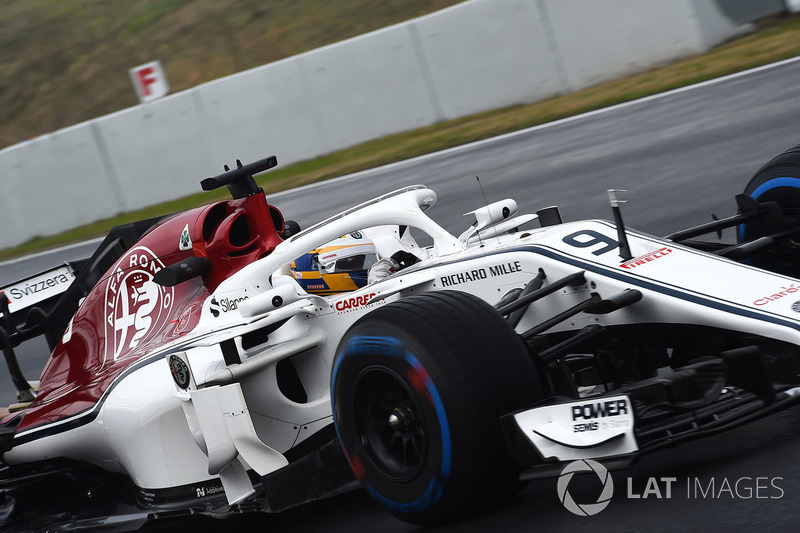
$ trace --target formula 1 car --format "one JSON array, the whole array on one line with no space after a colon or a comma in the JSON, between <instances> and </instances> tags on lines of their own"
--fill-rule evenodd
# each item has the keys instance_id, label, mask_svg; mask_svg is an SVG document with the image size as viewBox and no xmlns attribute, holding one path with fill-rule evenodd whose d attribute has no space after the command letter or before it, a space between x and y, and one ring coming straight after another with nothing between
<instances>
[{"instance_id":1,"label":"formula 1 car","mask_svg":"<svg viewBox=\"0 0 800 533\"><path fill-rule=\"evenodd\" d=\"M661 238L625 229L616 191L609 191L614 221L563 222L556 206L521 216L513 199L492 203L469 213L475 222L456 238L424 214L436 202L435 192L423 186L406 187L357 206L302 231L268 203L252 176L278 164L274 156L201 181L204 191L227 186L234 198L167 218L116 227L89 260L13 285L0 300L0 340L21 401L0 422L0 522L5 531L102 529L126 531L158 518L197 514L221 517L248 511L275 512L359 486L396 517L418 524L445 523L513 495L521 479L558 473L566 461L591 458L621 468L648 452L730 428L800 402L800 247L800 149L796 147L766 164L737 198L738 214ZM301 258L344 235L372 240L378 261L391 257L393 266L340 292L324 285L324 275L344 256L317 252L313 283L298 266ZM19 370L13 348L39 334L47 338L53 352L37 384L28 382ZM696 237L736 227L736 242L698 241ZM39 292L39 302L19 303L17 298Z\"/></svg>"}]
</instances>

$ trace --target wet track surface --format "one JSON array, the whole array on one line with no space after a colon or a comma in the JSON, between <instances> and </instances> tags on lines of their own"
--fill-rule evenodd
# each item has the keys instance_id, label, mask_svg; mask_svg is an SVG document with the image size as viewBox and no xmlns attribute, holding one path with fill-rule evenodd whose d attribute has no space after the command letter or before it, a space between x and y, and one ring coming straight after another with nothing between
<instances>
[{"instance_id":1,"label":"wet track surface","mask_svg":"<svg viewBox=\"0 0 800 533\"><path fill-rule=\"evenodd\" d=\"M769 418L721 435L645 456L633 469L613 473L614 495L607 508L594 516L584 517L571 514L559 502L555 479L534 480L516 497L501 507L482 512L457 524L433 529L413 526L388 515L363 492L358 491L320 502L316 502L275 515L257 515L236 517L222 522L206 519L163 524L144 530L165 533L174 531L188 523L204 532L241 531L266 531L284 533L299 531L324 532L380 531L384 533L402 533L422 531L482 533L488 531L530 532L539 531L567 531L593 533L631 531L671 532L676 531L796 531L800 498L800 466L798 459L800 409L794 408ZM595 502L602 490L598 477L586 476L570 482L569 490L577 502ZM650 478L657 478L661 498L651 491L646 498L628 498L628 477L633 495L644 495ZM666 498L666 484L660 478L673 478L670 498ZM732 491L724 490L726 480Z\"/></svg>"},{"instance_id":2,"label":"wet track surface","mask_svg":"<svg viewBox=\"0 0 800 533\"><path fill-rule=\"evenodd\" d=\"M800 141L800 95L795 86L800 76L800 61L688 90L449 151L299 190L270 196L269 200L303 227L352 205L401 186L422 182L437 191L439 200L429 215L458 235L470 221L460 215L480 206L484 201L474 177L479 176L489 202L512 196L519 202L521 212L531 212L547 205L559 205L564 219L611 218L605 191L609 188L628 189L625 221L630 227L658 235L710 220L711 212L723 216L735 213L734 195L742 190L750 177L768 159ZM607 508L595 517L577 517L567 512L558 500L555 479L535 480L507 505L441 531L522 531L568 529L576 531L688 530L794 530L800 502L800 410L795 408L723 434L645 456L633 469L614 473L615 494ZM412 531L417 529L384 513L359 491L272 516L238 517L221 522L201 519L161 524L152 531L171 531L189 526L205 531L258 530L283 531ZM62 260L90 255L86 249L75 248L0 265L0 286L53 266ZM24 373L35 380L46 358L44 342L22 346L19 352ZM597 477L584 476L569 485L577 501L595 500L601 489ZM13 393L4 368L0 373L0 402L13 402ZM670 498L657 498L652 485L665 497L666 483L659 478L674 478ZM641 495L650 487L649 498L627 498L629 476L632 494Z\"/></svg>"}]
</instances>

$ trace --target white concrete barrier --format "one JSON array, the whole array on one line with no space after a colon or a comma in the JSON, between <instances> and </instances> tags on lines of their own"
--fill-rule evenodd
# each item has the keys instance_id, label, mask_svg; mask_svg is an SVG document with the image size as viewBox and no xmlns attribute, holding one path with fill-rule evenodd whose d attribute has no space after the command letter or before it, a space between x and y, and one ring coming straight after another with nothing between
<instances>
[{"instance_id":1,"label":"white concrete barrier","mask_svg":"<svg viewBox=\"0 0 800 533\"><path fill-rule=\"evenodd\" d=\"M337 150L389 134L428 125L435 121L435 112L425 85L412 38L407 25L396 25L298 56L308 81L311 106L319 117L323 135L330 151Z\"/></svg>"},{"instance_id":2,"label":"white concrete barrier","mask_svg":"<svg viewBox=\"0 0 800 533\"><path fill-rule=\"evenodd\" d=\"M2 152L0 170L2 177L3 211L7 210L15 221L13 234L3 224L1 245L12 245L36 236L48 235L111 216L120 211L120 192L109 175L108 169L99 151L92 124L85 123L24 142Z\"/></svg>"},{"instance_id":3,"label":"white concrete barrier","mask_svg":"<svg viewBox=\"0 0 800 533\"><path fill-rule=\"evenodd\" d=\"M559 71L559 59L552 49L536 1L492 0L467 2L413 21L410 26L417 29L421 43L421 55L427 59L429 73L444 118L450 119L490 109L539 100L567 92L566 80Z\"/></svg>"},{"instance_id":4,"label":"white concrete barrier","mask_svg":"<svg viewBox=\"0 0 800 533\"><path fill-rule=\"evenodd\" d=\"M200 119L192 91L186 91L101 118L96 121L121 189L123 209L131 210L200 191L199 181L221 166L221 162L214 159L209 140L207 126ZM96 195L92 200L102 203L103 199Z\"/></svg>"},{"instance_id":5,"label":"white concrete barrier","mask_svg":"<svg viewBox=\"0 0 800 533\"><path fill-rule=\"evenodd\" d=\"M308 159L331 150L324 139L319 115L312 106L307 83L297 58L290 58L199 86L194 91L206 133L209 137L215 161L213 168L221 170L221 164L233 164L235 157L247 162L260 159L280 147L280 162Z\"/></svg>"},{"instance_id":6,"label":"white concrete barrier","mask_svg":"<svg viewBox=\"0 0 800 533\"><path fill-rule=\"evenodd\" d=\"M702 52L699 35L691 22L693 15L690 3L677 1L653 1L605 0L601 2L588 2L581 0L548 0L540 3L542 17L551 25L555 49L562 60L570 87L575 90L606 81L631 73L641 71L674 58Z\"/></svg>"}]
</instances>

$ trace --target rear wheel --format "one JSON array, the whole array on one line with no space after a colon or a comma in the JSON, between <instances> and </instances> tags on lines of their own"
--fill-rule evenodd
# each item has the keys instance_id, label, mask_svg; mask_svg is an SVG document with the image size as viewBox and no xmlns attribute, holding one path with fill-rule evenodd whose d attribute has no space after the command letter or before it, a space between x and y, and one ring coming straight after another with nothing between
<instances>
[{"instance_id":1,"label":"rear wheel","mask_svg":"<svg viewBox=\"0 0 800 533\"><path fill-rule=\"evenodd\" d=\"M338 347L332 378L334 418L342 447L358 480L376 501L400 518L417 524L438 524L456 519L515 489L518 472L506 449L498 417L527 406L542 398L536 369L521 339L495 310L477 297L463 293L446 291L415 296L385 306L360 319L347 333Z\"/></svg>"}]
</instances>

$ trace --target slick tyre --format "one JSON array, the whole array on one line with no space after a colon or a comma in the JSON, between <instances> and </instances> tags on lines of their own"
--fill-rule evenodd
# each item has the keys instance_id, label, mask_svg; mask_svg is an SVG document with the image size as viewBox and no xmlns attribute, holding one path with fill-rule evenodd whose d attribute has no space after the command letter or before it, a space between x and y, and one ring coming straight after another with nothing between
<instances>
[{"instance_id":1,"label":"slick tyre","mask_svg":"<svg viewBox=\"0 0 800 533\"><path fill-rule=\"evenodd\" d=\"M528 406L542 398L537 370L521 339L495 310L477 297L461 292L442 291L409 297L373 311L353 325L339 344L333 367L331 386L335 426L343 449L353 471L370 496L398 518L417 524L433 525L457 520L501 495L514 493L519 469L513 464L505 445L498 417Z\"/></svg>"},{"instance_id":2,"label":"slick tyre","mask_svg":"<svg viewBox=\"0 0 800 533\"><path fill-rule=\"evenodd\" d=\"M744 193L761 203L766 202L776 202L784 215L794 220L796 224L800 224L800 144L775 157L759 169L744 189ZM795 275L800 274L800 248L797 243L800 235L796 235L792 238L779 240L779 245L754 258L752 264L770 270ZM771 233L763 223L750 223L740 225L738 232L738 241L743 242Z\"/></svg>"}]
</instances>

